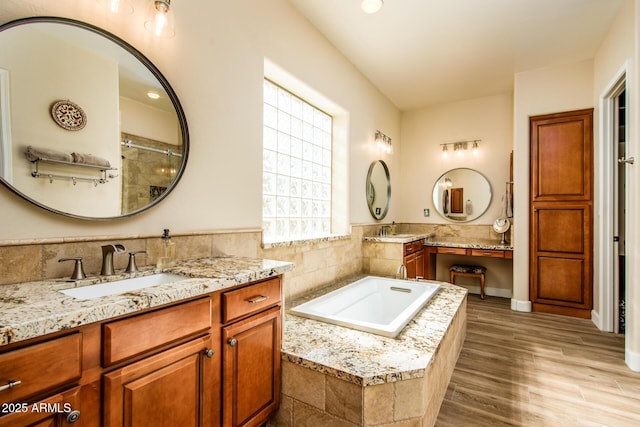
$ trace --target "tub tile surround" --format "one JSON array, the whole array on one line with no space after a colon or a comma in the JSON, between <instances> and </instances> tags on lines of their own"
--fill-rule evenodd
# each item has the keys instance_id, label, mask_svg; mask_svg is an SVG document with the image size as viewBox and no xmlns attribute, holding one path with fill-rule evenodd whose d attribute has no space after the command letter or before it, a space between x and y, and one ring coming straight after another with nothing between
<instances>
[{"instance_id":1,"label":"tub tile surround","mask_svg":"<svg viewBox=\"0 0 640 427\"><path fill-rule=\"evenodd\" d=\"M433 425L464 339L466 327L466 289L444 283L439 293L421 310L396 339L375 335L296 316L289 314L290 308L356 280L357 277L320 290L287 304L283 329L283 404L277 416L269 425L276 426L317 425L373 426L382 425Z\"/></svg>"}]
</instances>

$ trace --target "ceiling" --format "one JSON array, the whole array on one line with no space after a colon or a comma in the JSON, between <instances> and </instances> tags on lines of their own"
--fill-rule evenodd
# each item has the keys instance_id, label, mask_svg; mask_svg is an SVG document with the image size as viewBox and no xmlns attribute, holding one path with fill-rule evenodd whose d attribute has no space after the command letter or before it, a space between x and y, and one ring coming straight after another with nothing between
<instances>
[{"instance_id":1,"label":"ceiling","mask_svg":"<svg viewBox=\"0 0 640 427\"><path fill-rule=\"evenodd\" d=\"M401 110L406 111L443 103L512 91L514 74L522 71L592 58L622 5L623 0L385 0L382 9L375 14L365 14L360 7L361 0L288 0L389 99Z\"/></svg>"}]
</instances>

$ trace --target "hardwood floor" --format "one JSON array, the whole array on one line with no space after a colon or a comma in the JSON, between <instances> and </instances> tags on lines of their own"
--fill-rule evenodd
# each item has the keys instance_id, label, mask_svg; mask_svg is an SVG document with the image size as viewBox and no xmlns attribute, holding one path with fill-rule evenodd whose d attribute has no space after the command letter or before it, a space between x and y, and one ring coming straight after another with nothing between
<instances>
[{"instance_id":1,"label":"hardwood floor","mask_svg":"<svg viewBox=\"0 0 640 427\"><path fill-rule=\"evenodd\" d=\"M476 295L469 295L467 335L435 426L640 426L640 373L633 372L624 364L624 336L600 332L589 320L539 313L524 313L511 311L509 299L490 297L483 301Z\"/></svg>"}]
</instances>

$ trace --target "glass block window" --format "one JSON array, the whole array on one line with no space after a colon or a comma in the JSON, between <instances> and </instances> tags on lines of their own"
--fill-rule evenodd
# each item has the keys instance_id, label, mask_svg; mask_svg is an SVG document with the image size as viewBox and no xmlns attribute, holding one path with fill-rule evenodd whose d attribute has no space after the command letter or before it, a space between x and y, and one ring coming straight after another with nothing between
<instances>
[{"instance_id":1,"label":"glass block window","mask_svg":"<svg viewBox=\"0 0 640 427\"><path fill-rule=\"evenodd\" d=\"M279 86L265 79L264 83L263 138L263 241L267 243L298 240L327 236L331 233L332 157L332 117Z\"/></svg>"}]
</instances>

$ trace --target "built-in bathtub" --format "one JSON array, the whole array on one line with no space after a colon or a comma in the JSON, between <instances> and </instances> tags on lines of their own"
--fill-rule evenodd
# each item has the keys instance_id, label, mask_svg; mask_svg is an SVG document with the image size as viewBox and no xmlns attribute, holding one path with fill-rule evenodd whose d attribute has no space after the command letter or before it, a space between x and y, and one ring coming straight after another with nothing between
<instances>
[{"instance_id":1,"label":"built-in bathtub","mask_svg":"<svg viewBox=\"0 0 640 427\"><path fill-rule=\"evenodd\" d=\"M436 293L441 288L438 283L401 280L374 276L368 276L317 298L292 308L290 313L297 315L342 326L395 338L409 322Z\"/></svg>"}]
</instances>

